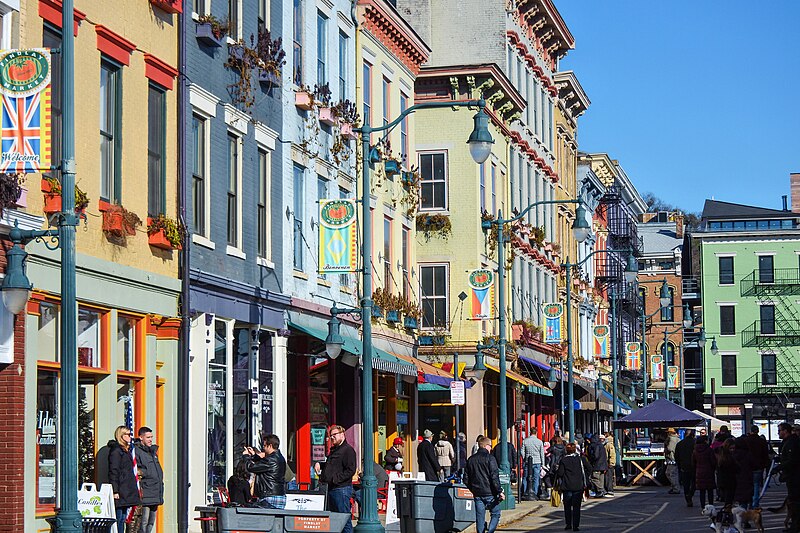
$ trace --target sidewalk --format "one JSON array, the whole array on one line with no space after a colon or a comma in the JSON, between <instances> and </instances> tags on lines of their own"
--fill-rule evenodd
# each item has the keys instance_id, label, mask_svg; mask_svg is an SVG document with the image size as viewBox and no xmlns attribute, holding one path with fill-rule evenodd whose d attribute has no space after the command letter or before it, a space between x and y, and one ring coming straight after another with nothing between
<instances>
[{"instance_id":1,"label":"sidewalk","mask_svg":"<svg viewBox=\"0 0 800 533\"><path fill-rule=\"evenodd\" d=\"M515 509L503 511L498 529L502 529L526 518L531 515L539 513L543 513L545 509L551 509L550 501L517 501ZM463 533L477 533L474 524L463 530Z\"/></svg>"}]
</instances>

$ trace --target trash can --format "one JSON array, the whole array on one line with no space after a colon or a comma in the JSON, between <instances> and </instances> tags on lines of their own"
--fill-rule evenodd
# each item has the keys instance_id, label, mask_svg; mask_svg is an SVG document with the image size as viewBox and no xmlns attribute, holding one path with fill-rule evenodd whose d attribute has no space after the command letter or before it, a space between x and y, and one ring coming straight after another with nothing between
<instances>
[{"instance_id":1,"label":"trash can","mask_svg":"<svg viewBox=\"0 0 800 533\"><path fill-rule=\"evenodd\" d=\"M216 516L217 506L195 506L195 512L200 512L200 516L193 519L200 523L202 533L217 533L217 514Z\"/></svg>"},{"instance_id":2,"label":"trash can","mask_svg":"<svg viewBox=\"0 0 800 533\"><path fill-rule=\"evenodd\" d=\"M82 517L82 529L83 533L109 533L111 528L117 521L113 518L87 517ZM51 531L56 532L56 518L52 517L45 520L51 525Z\"/></svg>"},{"instance_id":3,"label":"trash can","mask_svg":"<svg viewBox=\"0 0 800 533\"><path fill-rule=\"evenodd\" d=\"M351 518L350 514L325 511L317 511L305 510L301 511L268 509L248 507L221 507L216 509L216 533L230 533L244 531L251 533L263 533L272 532L276 533L289 532L321 531L335 533L340 533Z\"/></svg>"},{"instance_id":4,"label":"trash can","mask_svg":"<svg viewBox=\"0 0 800 533\"><path fill-rule=\"evenodd\" d=\"M413 480L394 480L397 500L397 512L400 523L401 533L444 533L461 531L474 523L474 510L472 496L464 485Z\"/></svg>"}]
</instances>

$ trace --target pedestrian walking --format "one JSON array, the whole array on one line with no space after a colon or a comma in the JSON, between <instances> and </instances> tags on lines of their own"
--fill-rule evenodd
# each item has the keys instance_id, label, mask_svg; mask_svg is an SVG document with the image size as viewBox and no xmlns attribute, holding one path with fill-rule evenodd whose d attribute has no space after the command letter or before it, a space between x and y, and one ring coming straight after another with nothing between
<instances>
[{"instance_id":1,"label":"pedestrian walking","mask_svg":"<svg viewBox=\"0 0 800 533\"><path fill-rule=\"evenodd\" d=\"M471 450L470 456L476 453L480 448L479 443L484 437L484 435L478 435L474 444Z\"/></svg>"},{"instance_id":2,"label":"pedestrian walking","mask_svg":"<svg viewBox=\"0 0 800 533\"><path fill-rule=\"evenodd\" d=\"M252 500L252 489L250 481L252 475L247 469L248 457L243 457L235 466L233 475L227 480L228 499L230 503L234 503L241 506L248 505Z\"/></svg>"},{"instance_id":3,"label":"pedestrian walking","mask_svg":"<svg viewBox=\"0 0 800 533\"><path fill-rule=\"evenodd\" d=\"M707 500L710 504L714 504L713 492L716 487L715 477L716 463L716 457L713 451L708 444L708 439L706 435L701 435L697 440L694 448L693 457L693 461L695 465L695 485L700 494L700 504L701 508L705 508Z\"/></svg>"},{"instance_id":4,"label":"pedestrian walking","mask_svg":"<svg viewBox=\"0 0 800 533\"><path fill-rule=\"evenodd\" d=\"M547 465L549 473L551 486L555 485L556 477L556 473L561 460L566 454L565 443L561 436L557 435L551 440L551 445L549 448L549 456Z\"/></svg>"},{"instance_id":5,"label":"pedestrian walking","mask_svg":"<svg viewBox=\"0 0 800 533\"><path fill-rule=\"evenodd\" d=\"M144 426L138 430L138 439L134 442L137 464L142 504L142 515L139 533L152 533L155 527L157 510L164 502L164 493L163 470L157 455L158 445L154 445L154 436L151 428Z\"/></svg>"},{"instance_id":6,"label":"pedestrian walking","mask_svg":"<svg viewBox=\"0 0 800 533\"><path fill-rule=\"evenodd\" d=\"M246 447L243 452L247 459L247 470L255 476L253 491L258 506L270 509L285 509L286 505L285 479L286 469L286 462L278 450L280 441L277 435L272 434L264 436L261 453L250 447Z\"/></svg>"},{"instance_id":7,"label":"pedestrian walking","mask_svg":"<svg viewBox=\"0 0 800 533\"><path fill-rule=\"evenodd\" d=\"M467 459L467 447L466 449L467 441L466 436L463 432L459 432L458 435L458 469L462 471L465 467Z\"/></svg>"},{"instance_id":8,"label":"pedestrian walking","mask_svg":"<svg viewBox=\"0 0 800 533\"><path fill-rule=\"evenodd\" d=\"M752 471L753 492L751 504L751 508L759 508L761 492L763 484L765 470L769 467L770 461L769 455L770 451L769 445L763 437L759 436L759 427L756 425L752 425L748 434L745 438L745 442L750 456Z\"/></svg>"},{"instance_id":9,"label":"pedestrian walking","mask_svg":"<svg viewBox=\"0 0 800 533\"><path fill-rule=\"evenodd\" d=\"M114 433L114 440L108 441L109 453L109 481L112 487L116 512L117 532L125 531L125 524L132 509L141 504L141 500L134 463L133 448L131 442L131 430L125 426L118 426Z\"/></svg>"},{"instance_id":10,"label":"pedestrian walking","mask_svg":"<svg viewBox=\"0 0 800 533\"><path fill-rule=\"evenodd\" d=\"M526 480L526 490L522 497L522 501L530 501L539 499L540 481L541 470L545 460L545 455L543 442L538 438L538 428L534 428L529 436L522 441L521 453L524 465L524 477Z\"/></svg>"},{"instance_id":11,"label":"pedestrian walking","mask_svg":"<svg viewBox=\"0 0 800 533\"><path fill-rule=\"evenodd\" d=\"M433 433L427 429L423 433L423 439L419 444L417 448L417 455L419 471L425 474L426 481L440 481L439 472L441 469L432 443Z\"/></svg>"},{"instance_id":12,"label":"pedestrian walking","mask_svg":"<svg viewBox=\"0 0 800 533\"><path fill-rule=\"evenodd\" d=\"M396 437L393 441L392 445L386 452L384 456L384 467L386 470L402 472L403 468L403 446L404 442L402 438Z\"/></svg>"},{"instance_id":13,"label":"pedestrian walking","mask_svg":"<svg viewBox=\"0 0 800 533\"><path fill-rule=\"evenodd\" d=\"M746 437L742 436L735 439L732 450L732 454L737 467L734 494L734 501L747 510L752 504L753 492L753 463L751 459L749 448L747 444Z\"/></svg>"},{"instance_id":14,"label":"pedestrian walking","mask_svg":"<svg viewBox=\"0 0 800 533\"><path fill-rule=\"evenodd\" d=\"M490 438L483 437L478 442L479 450L468 459L465 469L465 483L473 495L476 518L476 532L494 533L499 523L501 515L500 504L505 498L499 479L499 469L496 459L490 454L491 442ZM487 510L490 514L490 520L487 528L485 519Z\"/></svg>"},{"instance_id":15,"label":"pedestrian walking","mask_svg":"<svg viewBox=\"0 0 800 533\"><path fill-rule=\"evenodd\" d=\"M683 493L688 507L693 507L693 498L695 491L695 466L693 460L693 456L695 444L694 430L689 430L681 441L676 445L675 454L675 460L679 475L679 480L683 489Z\"/></svg>"},{"instance_id":16,"label":"pedestrian walking","mask_svg":"<svg viewBox=\"0 0 800 533\"><path fill-rule=\"evenodd\" d=\"M447 434L442 430L439 435L439 439L434 447L435 452L438 464L440 468L438 472L439 477L439 481L443 481L451 475L452 466L455 461L455 452L453 446L447 439Z\"/></svg>"},{"instance_id":17,"label":"pedestrian walking","mask_svg":"<svg viewBox=\"0 0 800 533\"><path fill-rule=\"evenodd\" d=\"M328 487L328 510L341 513L351 514L351 499L353 495L352 481L357 469L356 451L346 442L345 431L341 425L332 425L329 429L329 439L331 447L323 469L319 463L315 464L314 469L319 478L321 483L326 483ZM347 520L342 533L352 533L352 521Z\"/></svg>"},{"instance_id":18,"label":"pedestrian walking","mask_svg":"<svg viewBox=\"0 0 800 533\"><path fill-rule=\"evenodd\" d=\"M516 450L510 440L507 443L507 452L510 469L510 475L512 484L516 482L516 477L515 477L517 461L518 459ZM498 465L502 463L501 458L501 451L500 442L498 438L498 444L493 448L492 453Z\"/></svg>"},{"instance_id":19,"label":"pedestrian walking","mask_svg":"<svg viewBox=\"0 0 800 533\"><path fill-rule=\"evenodd\" d=\"M790 525L789 533L796 533L800 532L800 500L800 437L793 432L792 426L788 423L784 422L779 425L779 435L782 440L780 452L780 481L785 482L787 486L787 504L792 509L788 509L790 516L794 517Z\"/></svg>"},{"instance_id":20,"label":"pedestrian walking","mask_svg":"<svg viewBox=\"0 0 800 533\"><path fill-rule=\"evenodd\" d=\"M739 467L733 456L733 450L735 443L734 438L728 438L719 449L719 457L717 463L717 488L721 499L726 506L733 504L736 488L736 484Z\"/></svg>"},{"instance_id":21,"label":"pedestrian walking","mask_svg":"<svg viewBox=\"0 0 800 533\"><path fill-rule=\"evenodd\" d=\"M567 443L565 449L566 454L560 461L556 474L557 484L562 495L565 515L565 529L580 530L581 505L584 493L590 482L589 474L591 467L587 458L578 454L575 443Z\"/></svg>"},{"instance_id":22,"label":"pedestrian walking","mask_svg":"<svg viewBox=\"0 0 800 533\"><path fill-rule=\"evenodd\" d=\"M670 485L669 494L680 494L680 487L678 467L675 458L675 452L679 439L676 430L673 428L668 428L667 433L667 438L665 442L665 453L666 475Z\"/></svg>"},{"instance_id":23,"label":"pedestrian walking","mask_svg":"<svg viewBox=\"0 0 800 533\"><path fill-rule=\"evenodd\" d=\"M604 447L601 443L598 435L592 435L587 452L588 459L591 465L591 489L594 497L602 497L605 495L604 482L604 477L605 473L608 468L608 461L607 454Z\"/></svg>"},{"instance_id":24,"label":"pedestrian walking","mask_svg":"<svg viewBox=\"0 0 800 533\"><path fill-rule=\"evenodd\" d=\"M604 444L608 460L608 468L605 475L604 484L604 488L606 495L614 496L614 491L616 476L616 451L613 434L612 432L607 432L604 437L605 439L605 444Z\"/></svg>"}]
</instances>

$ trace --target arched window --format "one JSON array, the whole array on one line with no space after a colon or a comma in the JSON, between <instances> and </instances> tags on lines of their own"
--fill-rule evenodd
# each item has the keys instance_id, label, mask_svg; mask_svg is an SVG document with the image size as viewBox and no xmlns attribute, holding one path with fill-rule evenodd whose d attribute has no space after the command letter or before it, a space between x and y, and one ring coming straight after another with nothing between
<instances>
[{"instance_id":1,"label":"arched window","mask_svg":"<svg viewBox=\"0 0 800 533\"><path fill-rule=\"evenodd\" d=\"M671 342L666 342L666 350L664 344L662 343L661 349L667 366L675 366L675 345Z\"/></svg>"}]
</instances>

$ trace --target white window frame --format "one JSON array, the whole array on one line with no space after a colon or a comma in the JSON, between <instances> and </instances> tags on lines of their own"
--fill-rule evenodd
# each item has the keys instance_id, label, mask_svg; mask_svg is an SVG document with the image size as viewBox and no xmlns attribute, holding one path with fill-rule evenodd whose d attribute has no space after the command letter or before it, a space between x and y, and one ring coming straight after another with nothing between
<instances>
[{"instance_id":1,"label":"white window frame","mask_svg":"<svg viewBox=\"0 0 800 533\"><path fill-rule=\"evenodd\" d=\"M0 21L2 33L0 37L0 48L7 50L11 49L13 44L11 39L12 35L12 12L14 11L19 12L19 0L0 0Z\"/></svg>"},{"instance_id":2,"label":"white window frame","mask_svg":"<svg viewBox=\"0 0 800 533\"><path fill-rule=\"evenodd\" d=\"M236 139L238 155L236 163L235 175L236 183L236 246L227 243L227 215L226 218L226 254L235 257L245 260L247 256L243 250L242 241L242 199L243 193L242 186L243 140L242 136L235 130L229 128L226 133L226 147L228 147L229 138ZM230 169L226 167L226 176L229 173ZM226 188L226 197L227 195L227 186Z\"/></svg>"},{"instance_id":3,"label":"white window frame","mask_svg":"<svg viewBox=\"0 0 800 533\"><path fill-rule=\"evenodd\" d=\"M216 244L210 240L210 204L211 200L210 183L210 135L212 119L216 117L217 111L218 98L198 85L190 84L189 89L190 104L192 108L192 113L204 119L206 123L204 134L205 153L204 164L204 200L206 208L204 215L204 234L192 233L192 243L214 250Z\"/></svg>"},{"instance_id":4,"label":"white window frame","mask_svg":"<svg viewBox=\"0 0 800 533\"><path fill-rule=\"evenodd\" d=\"M450 282L450 263L436 262L434 263L419 263L419 291L421 308L424 309L424 304L426 297L423 292L422 281L423 276L422 271L425 268L445 267L445 289L444 293L445 305L445 314L446 320L449 320L449 316L450 296L449 292ZM423 327L422 322L424 319L424 310L420 325L420 329L429 330L435 329L435 327L427 326ZM446 323L444 327L449 327Z\"/></svg>"},{"instance_id":5,"label":"white window frame","mask_svg":"<svg viewBox=\"0 0 800 533\"><path fill-rule=\"evenodd\" d=\"M278 137L278 133L265 125L257 122L254 126L255 139L258 147L258 152L266 152L266 176L264 177L267 194L266 203L266 219L265 223L266 233L266 247L267 255L262 257L258 251L258 243L256 243L257 255L257 263L261 266L274 269L275 265L272 261L271 218L271 174L272 156L275 149ZM259 173L259 181L261 177Z\"/></svg>"},{"instance_id":6,"label":"white window frame","mask_svg":"<svg viewBox=\"0 0 800 533\"><path fill-rule=\"evenodd\" d=\"M420 205L418 211L423 212L445 212L449 210L449 151L446 149L434 150L436 149L417 151L417 164L421 174L422 167L421 160L423 156L427 155L444 154L444 206L440 207L423 208L422 203L420 198ZM420 185L420 195L422 189Z\"/></svg>"}]
</instances>

